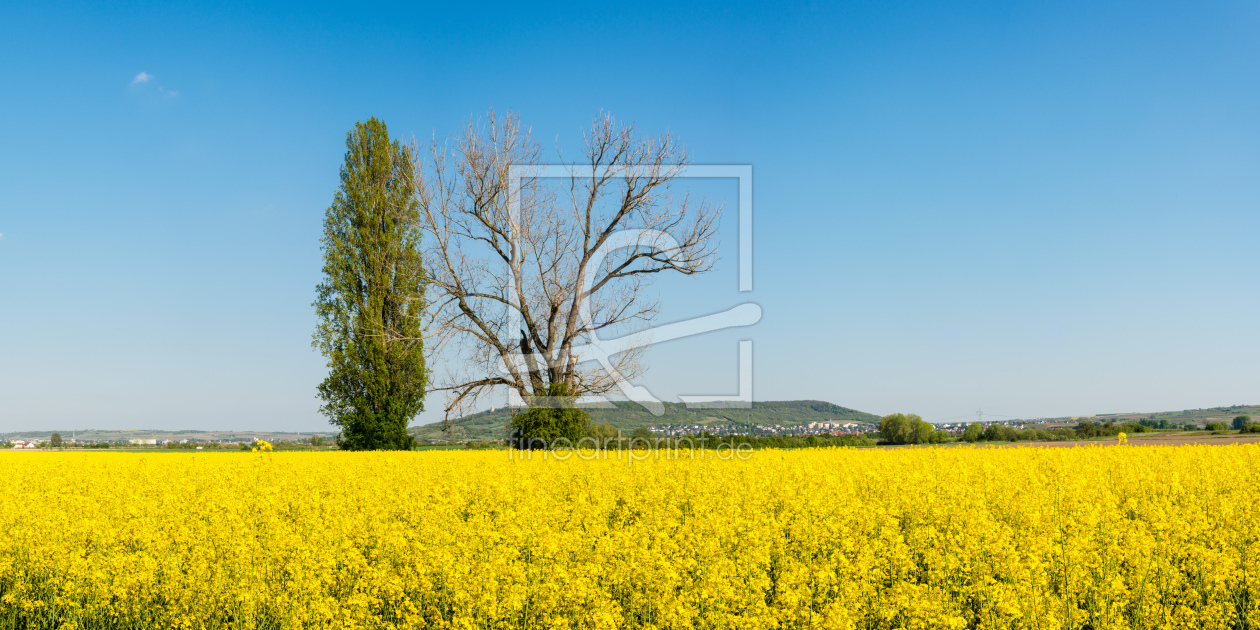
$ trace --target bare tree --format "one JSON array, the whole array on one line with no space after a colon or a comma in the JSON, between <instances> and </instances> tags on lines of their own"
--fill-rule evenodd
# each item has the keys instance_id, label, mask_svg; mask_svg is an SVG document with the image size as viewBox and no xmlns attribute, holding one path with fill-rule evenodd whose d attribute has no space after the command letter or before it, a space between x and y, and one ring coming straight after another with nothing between
<instances>
[{"instance_id":1,"label":"bare tree","mask_svg":"<svg viewBox=\"0 0 1260 630\"><path fill-rule=\"evenodd\" d=\"M598 118L585 135L583 163L565 166L557 179L554 167L542 168L541 151L515 115L498 120L491 111L487 125L470 123L453 150L433 142L428 163L418 165L415 176L421 211L419 228L426 233L425 265L429 280L426 344L432 354L443 354L446 374L434 376L434 391L447 391L446 421L463 414L483 395L495 388L505 388L527 403L559 384L572 395L602 394L642 373L641 347L624 349L613 356L589 356L592 337L621 334L624 338L641 333L658 311L658 302L643 295L647 280L659 273L698 274L712 269L718 207L670 195L670 184L689 162L684 150L672 136L644 137L607 115Z\"/></svg>"}]
</instances>

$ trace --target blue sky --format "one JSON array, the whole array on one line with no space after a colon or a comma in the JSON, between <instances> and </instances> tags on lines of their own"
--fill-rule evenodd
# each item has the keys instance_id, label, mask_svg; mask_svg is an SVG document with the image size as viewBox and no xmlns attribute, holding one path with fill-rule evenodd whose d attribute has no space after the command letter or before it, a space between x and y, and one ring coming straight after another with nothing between
<instances>
[{"instance_id":1,"label":"blue sky","mask_svg":"<svg viewBox=\"0 0 1260 630\"><path fill-rule=\"evenodd\" d=\"M335 189L347 131L357 119L380 116L397 136L446 137L489 108L518 111L547 150L574 148L593 117L606 110L649 133L675 132L700 163L754 165L755 291L734 292L732 221L723 222L723 267L707 278L670 279L659 284L665 322L756 300L766 312L759 325L658 346L643 383L659 395L735 393L737 340L754 339L757 400L814 398L880 414L903 411L942 421L984 408L994 414L1032 416L1171 409L1260 402L1257 239L1260 220L1260 6L1253 3L894 3L769 5L724 3L678 8L671 4L537 5L105 4L6 3L0 7L0 379L0 430L90 428L325 429L313 392L325 368L310 346L320 223ZM720 201L733 187L707 186ZM436 420L437 398L419 421Z\"/></svg>"}]
</instances>

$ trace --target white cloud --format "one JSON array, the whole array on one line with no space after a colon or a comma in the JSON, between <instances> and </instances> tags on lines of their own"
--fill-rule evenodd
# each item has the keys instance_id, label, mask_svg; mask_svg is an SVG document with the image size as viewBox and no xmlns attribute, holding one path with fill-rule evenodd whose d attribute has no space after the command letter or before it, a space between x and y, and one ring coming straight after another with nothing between
<instances>
[{"instance_id":1,"label":"white cloud","mask_svg":"<svg viewBox=\"0 0 1260 630\"><path fill-rule=\"evenodd\" d=\"M141 72L132 79L130 84L131 88L137 93L148 93L153 90L168 99L173 99L179 97L179 92L175 90L167 88L158 81L155 76L145 72ZM151 85L155 87L148 87Z\"/></svg>"}]
</instances>

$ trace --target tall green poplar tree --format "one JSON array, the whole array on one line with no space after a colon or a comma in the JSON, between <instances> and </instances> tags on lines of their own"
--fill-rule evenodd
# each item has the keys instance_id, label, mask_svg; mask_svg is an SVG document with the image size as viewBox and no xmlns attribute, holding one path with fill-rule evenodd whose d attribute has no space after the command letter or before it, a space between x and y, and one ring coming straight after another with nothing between
<instances>
[{"instance_id":1,"label":"tall green poplar tree","mask_svg":"<svg viewBox=\"0 0 1260 630\"><path fill-rule=\"evenodd\" d=\"M328 359L329 375L318 388L322 412L341 429L340 447L350 450L386 450L411 448L415 440L406 432L409 421L422 410L428 375L423 355L420 320L425 284L416 225L419 209L412 180L412 153L398 142L390 142L385 123L373 118L359 123L347 135L345 162L340 172L341 185L325 215L323 240L324 278L317 288L316 308L319 321L312 344Z\"/></svg>"}]
</instances>

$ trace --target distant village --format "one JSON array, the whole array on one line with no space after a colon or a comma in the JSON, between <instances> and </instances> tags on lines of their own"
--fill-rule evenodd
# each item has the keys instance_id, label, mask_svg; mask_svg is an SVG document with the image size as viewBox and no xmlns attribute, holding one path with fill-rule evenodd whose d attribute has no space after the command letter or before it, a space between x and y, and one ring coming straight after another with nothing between
<instances>
[{"instance_id":1,"label":"distant village","mask_svg":"<svg viewBox=\"0 0 1260 630\"><path fill-rule=\"evenodd\" d=\"M250 444L257 441L253 439L235 440L196 440L192 439L174 440L143 439L105 440L80 440L66 439L62 442L62 446L83 448L102 447L150 447L174 445L188 445L193 448L200 449L207 446L220 447L238 447ZM0 443L0 448L24 449L43 448L51 447L53 442L52 438L31 438L29 439L15 439Z\"/></svg>"},{"instance_id":2,"label":"distant village","mask_svg":"<svg viewBox=\"0 0 1260 630\"><path fill-rule=\"evenodd\" d=\"M839 435L868 433L879 430L875 425L858 423L812 422L807 424L794 426L772 425L745 425L739 424L717 425L687 424L648 426L649 431L667 436L699 435L706 432L718 436L735 434L742 435L769 436L797 436L826 434Z\"/></svg>"},{"instance_id":3,"label":"distant village","mask_svg":"<svg viewBox=\"0 0 1260 630\"><path fill-rule=\"evenodd\" d=\"M824 421L792 426L755 424L751 425L734 424L720 425L704 425L700 424L680 425L660 425L647 427L650 431L667 436L699 435L707 432L714 436L737 435L746 435L760 437L788 437L818 435L830 435L834 436L867 434L878 432L879 428L876 424L828 422ZM952 434L961 434L971 422L942 423L933 425L938 429ZM1019 429L1025 427L1025 420L1001 420L999 421L986 421L979 423L986 427L991 424L1007 425Z\"/></svg>"},{"instance_id":4,"label":"distant village","mask_svg":"<svg viewBox=\"0 0 1260 630\"><path fill-rule=\"evenodd\" d=\"M293 435L278 437L274 434L261 433L253 436L235 436L224 438L129 438L110 439L92 438L87 439L64 436L60 441L60 448L81 448L94 449L117 448L179 448L193 450L216 449L248 449L260 440L274 441L278 444L301 445L318 445L332 441L329 437L318 434L312 435ZM23 437L0 438L0 449L34 449L58 447L55 436Z\"/></svg>"}]
</instances>

